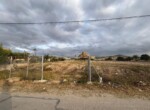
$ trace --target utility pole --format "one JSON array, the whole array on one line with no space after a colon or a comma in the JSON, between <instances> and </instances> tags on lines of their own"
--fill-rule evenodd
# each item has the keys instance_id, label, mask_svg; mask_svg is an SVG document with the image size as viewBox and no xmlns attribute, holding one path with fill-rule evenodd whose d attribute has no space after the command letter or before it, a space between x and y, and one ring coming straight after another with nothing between
<instances>
[{"instance_id":1,"label":"utility pole","mask_svg":"<svg viewBox=\"0 0 150 110\"><path fill-rule=\"evenodd\" d=\"M35 47L33 50L34 52L35 57L36 55L36 53L37 49Z\"/></svg>"},{"instance_id":2,"label":"utility pole","mask_svg":"<svg viewBox=\"0 0 150 110\"><path fill-rule=\"evenodd\" d=\"M24 60L25 58L26 53L24 49Z\"/></svg>"}]
</instances>

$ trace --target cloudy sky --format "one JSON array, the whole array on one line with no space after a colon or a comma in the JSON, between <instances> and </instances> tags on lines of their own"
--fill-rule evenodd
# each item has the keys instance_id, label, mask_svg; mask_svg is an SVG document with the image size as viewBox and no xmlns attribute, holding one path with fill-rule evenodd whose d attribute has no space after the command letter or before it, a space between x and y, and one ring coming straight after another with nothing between
<instances>
[{"instance_id":1,"label":"cloudy sky","mask_svg":"<svg viewBox=\"0 0 150 110\"><path fill-rule=\"evenodd\" d=\"M150 53L150 18L143 18L137 19L120 20L83 23L57 24L48 24L20 25L8 25L0 24L0 42L3 43L4 47L12 49L14 51L27 51L32 53L34 48L37 48L37 54L46 54L64 56L73 56L83 51L86 51L92 55L100 56L121 54L128 55L147 53ZM143 15L150 14L150 0L10 0L0 0L0 23L29 22L47 22L64 21L77 20L98 19L109 18L130 16Z\"/></svg>"}]
</instances>

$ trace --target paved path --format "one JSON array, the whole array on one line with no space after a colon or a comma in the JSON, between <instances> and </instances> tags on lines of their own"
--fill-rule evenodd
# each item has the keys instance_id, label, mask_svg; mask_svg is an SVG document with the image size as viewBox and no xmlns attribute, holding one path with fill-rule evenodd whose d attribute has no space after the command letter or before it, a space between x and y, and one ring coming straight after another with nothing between
<instances>
[{"instance_id":1,"label":"paved path","mask_svg":"<svg viewBox=\"0 0 150 110\"><path fill-rule=\"evenodd\" d=\"M117 98L111 95L106 95L95 97L97 96L85 97L78 96L72 95L67 95L61 96L57 95L47 94L41 93L43 94L16 94L11 95L9 94L0 94L0 110L150 110L150 100L137 99L133 99L125 98L127 99Z\"/></svg>"}]
</instances>

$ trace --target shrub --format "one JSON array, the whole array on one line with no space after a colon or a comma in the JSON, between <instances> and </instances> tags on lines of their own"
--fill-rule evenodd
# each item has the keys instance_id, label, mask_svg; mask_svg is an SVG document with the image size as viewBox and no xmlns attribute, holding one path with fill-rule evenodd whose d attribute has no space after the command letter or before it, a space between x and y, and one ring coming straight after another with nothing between
<instances>
[{"instance_id":1,"label":"shrub","mask_svg":"<svg viewBox=\"0 0 150 110\"><path fill-rule=\"evenodd\" d=\"M108 61L110 61L114 60L110 57L109 57L104 60Z\"/></svg>"},{"instance_id":2,"label":"shrub","mask_svg":"<svg viewBox=\"0 0 150 110\"><path fill-rule=\"evenodd\" d=\"M146 54L142 54L144 55L141 55L140 59L146 61L148 61L150 58L150 56Z\"/></svg>"},{"instance_id":3,"label":"shrub","mask_svg":"<svg viewBox=\"0 0 150 110\"><path fill-rule=\"evenodd\" d=\"M132 59L136 61L140 59L138 55L134 55L133 54Z\"/></svg>"},{"instance_id":4,"label":"shrub","mask_svg":"<svg viewBox=\"0 0 150 110\"><path fill-rule=\"evenodd\" d=\"M123 60L127 61L131 61L132 59L132 57L128 57Z\"/></svg>"},{"instance_id":5,"label":"shrub","mask_svg":"<svg viewBox=\"0 0 150 110\"><path fill-rule=\"evenodd\" d=\"M115 60L120 61L124 61L126 59L123 57L119 57L121 56L117 57L117 59Z\"/></svg>"}]
</instances>

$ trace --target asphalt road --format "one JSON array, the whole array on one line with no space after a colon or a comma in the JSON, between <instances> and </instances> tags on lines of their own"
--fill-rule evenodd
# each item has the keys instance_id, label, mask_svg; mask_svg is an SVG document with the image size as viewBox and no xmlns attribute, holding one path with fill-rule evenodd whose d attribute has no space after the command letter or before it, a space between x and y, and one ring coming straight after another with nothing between
<instances>
[{"instance_id":1,"label":"asphalt road","mask_svg":"<svg viewBox=\"0 0 150 110\"><path fill-rule=\"evenodd\" d=\"M111 95L106 94L102 96L92 96L84 97L72 95L64 95L62 96L50 94L45 94L43 93L41 94L0 94L0 110L150 110L150 100L143 99L139 99L135 98L134 99L130 98L126 98L124 99L115 97Z\"/></svg>"}]
</instances>

